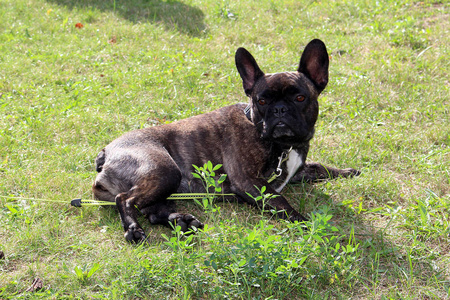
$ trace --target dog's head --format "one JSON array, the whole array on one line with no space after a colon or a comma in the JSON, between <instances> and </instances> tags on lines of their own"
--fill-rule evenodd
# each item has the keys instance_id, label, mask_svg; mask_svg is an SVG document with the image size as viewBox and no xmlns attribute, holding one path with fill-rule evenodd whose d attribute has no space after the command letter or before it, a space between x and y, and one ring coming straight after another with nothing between
<instances>
[{"instance_id":1,"label":"dog's head","mask_svg":"<svg viewBox=\"0 0 450 300\"><path fill-rule=\"evenodd\" d=\"M316 38L306 46L300 60L297 72L286 72L270 74L264 74L258 66L252 55L245 48L239 48L236 53L235 60L238 71L243 81L243 86L246 94L251 100L251 120L261 133L261 137L281 144L293 146L309 141L314 136L314 126L318 116L319 107L317 99L319 95L328 83L328 71L329 59L325 44Z\"/></svg>"}]
</instances>

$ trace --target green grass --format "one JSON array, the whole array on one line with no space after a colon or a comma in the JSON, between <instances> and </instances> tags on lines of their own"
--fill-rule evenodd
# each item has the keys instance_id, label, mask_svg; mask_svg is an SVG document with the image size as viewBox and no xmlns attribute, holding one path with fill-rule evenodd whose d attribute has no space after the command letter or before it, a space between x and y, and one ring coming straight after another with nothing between
<instances>
[{"instance_id":1,"label":"green grass","mask_svg":"<svg viewBox=\"0 0 450 300\"><path fill-rule=\"evenodd\" d=\"M0 199L0 249L6 256L0 260L0 299L18 298L85 299L91 298L124 299L445 299L450 298L450 121L449 73L450 69L450 6L444 1L233 1L191 0L168 1L146 0L103 1L91 0L3 0L0 4L0 177L0 195L67 200L67 204L35 201ZM245 205L219 203L220 209L203 209L192 202L178 202L179 210L193 213L208 225L204 232L187 238L166 228L143 223L151 245L130 245L125 242L118 214L113 208L71 208L68 204L72 197L92 198L90 188L95 176L93 161L100 149L126 131L166 123L246 100L234 62L235 49L244 45L254 56L264 72L295 70L303 47L314 37L326 42L330 56L330 82L320 99L321 111L308 159L337 167L352 167L362 170L361 177L289 187L284 193L293 205L311 217L310 231L303 231L298 225L274 220ZM43 280L43 289L31 293L25 291L36 276Z\"/></svg>"}]
</instances>

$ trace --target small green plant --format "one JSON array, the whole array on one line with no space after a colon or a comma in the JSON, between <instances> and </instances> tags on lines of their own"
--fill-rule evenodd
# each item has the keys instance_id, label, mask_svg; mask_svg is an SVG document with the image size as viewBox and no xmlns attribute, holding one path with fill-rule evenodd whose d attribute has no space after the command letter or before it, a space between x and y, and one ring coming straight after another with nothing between
<instances>
[{"instance_id":1,"label":"small green plant","mask_svg":"<svg viewBox=\"0 0 450 300\"><path fill-rule=\"evenodd\" d=\"M246 194L254 200L261 209L261 214L263 214L267 212L270 212L274 214L278 213L278 212L274 210L272 206L270 206L268 202L272 199L278 197L278 195L275 195L271 193L265 193L266 189L266 186L261 187L261 189L255 186L259 193L259 195L255 197L251 194L247 192Z\"/></svg>"},{"instance_id":2,"label":"small green plant","mask_svg":"<svg viewBox=\"0 0 450 300\"><path fill-rule=\"evenodd\" d=\"M203 185L206 192L206 196L202 198L201 202L197 199L194 200L195 202L214 218L214 215L220 213L220 207L215 204L214 200L217 194L222 192L222 183L226 180L227 176L226 174L221 174L217 179L216 175L216 171L222 167L222 164L214 165L209 161L200 167L193 165L195 172L192 173L193 177L197 179L200 179Z\"/></svg>"},{"instance_id":3,"label":"small green plant","mask_svg":"<svg viewBox=\"0 0 450 300\"><path fill-rule=\"evenodd\" d=\"M260 290L263 294L271 291L272 295L276 295L281 298L286 297L287 290L283 291L280 287L284 286L288 283L296 280L300 265L306 260L306 257L300 258L296 256L297 253L289 251L290 242L288 236L277 231L273 225L269 225L267 220L262 220L252 229L248 229L246 234L232 242L225 243L222 241L219 247L204 260L204 265L211 268L220 276L221 280L227 284L227 289L233 291L234 296L246 298L256 291Z\"/></svg>"},{"instance_id":4,"label":"small green plant","mask_svg":"<svg viewBox=\"0 0 450 300\"><path fill-rule=\"evenodd\" d=\"M186 234L181 231L181 226L174 226L173 231L172 229L173 236L169 238L166 234L162 233L161 236L167 241L163 243L170 247L173 251L184 251L192 249L195 243L193 241L194 235L192 234Z\"/></svg>"},{"instance_id":5,"label":"small green plant","mask_svg":"<svg viewBox=\"0 0 450 300\"><path fill-rule=\"evenodd\" d=\"M77 280L84 284L87 283L88 279L92 277L94 273L98 271L100 267L100 263L95 263L90 267L87 266L89 265L79 266L75 266L71 273L75 274ZM63 267L67 270L68 270L67 266Z\"/></svg>"},{"instance_id":6,"label":"small green plant","mask_svg":"<svg viewBox=\"0 0 450 300\"><path fill-rule=\"evenodd\" d=\"M18 205L14 205L6 204L7 211L6 214L10 216L11 219L21 219L25 218L25 209L22 207Z\"/></svg>"},{"instance_id":7,"label":"small green plant","mask_svg":"<svg viewBox=\"0 0 450 300\"><path fill-rule=\"evenodd\" d=\"M14 203L8 204L9 203L5 204L5 209L3 209L3 211L6 216L6 220L10 221L11 224L15 225L16 221L19 220L24 224L28 225L32 223L32 218L29 217L28 213L31 206L25 205L21 203Z\"/></svg>"},{"instance_id":8,"label":"small green plant","mask_svg":"<svg viewBox=\"0 0 450 300\"><path fill-rule=\"evenodd\" d=\"M450 229L450 222L448 218L450 207L449 201L446 201L442 198L431 192L430 191L425 199L415 199L416 203L403 210L400 215L404 221L402 227L412 229L415 234L423 239L428 239L430 238L435 239L448 236Z\"/></svg>"}]
</instances>

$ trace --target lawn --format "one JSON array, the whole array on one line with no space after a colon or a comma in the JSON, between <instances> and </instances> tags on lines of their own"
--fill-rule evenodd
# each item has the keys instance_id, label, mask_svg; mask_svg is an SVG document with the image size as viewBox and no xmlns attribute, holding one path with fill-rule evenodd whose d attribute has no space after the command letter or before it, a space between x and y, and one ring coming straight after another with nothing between
<instances>
[{"instance_id":1,"label":"lawn","mask_svg":"<svg viewBox=\"0 0 450 300\"><path fill-rule=\"evenodd\" d=\"M450 5L445 1L367 0L339 1L115 0L1 0L0 5L0 179L0 299L360 299L450 299ZM243 204L211 202L205 207L192 201L177 201L181 212L191 212L208 225L202 232L186 237L175 230L142 222L150 244L136 245L126 243L118 214L113 207L70 207L71 198L92 199L91 186L96 175L94 161L99 150L126 131L168 123L234 103L247 101L233 60L237 47L244 47L251 52L264 72L295 71L304 45L316 37L324 41L330 55L330 83L319 98L320 113L308 160L342 168L351 167L362 171L360 177L289 186L283 193L297 210L310 218L307 231L296 223L288 223ZM43 284L31 286L35 278Z\"/></svg>"}]
</instances>

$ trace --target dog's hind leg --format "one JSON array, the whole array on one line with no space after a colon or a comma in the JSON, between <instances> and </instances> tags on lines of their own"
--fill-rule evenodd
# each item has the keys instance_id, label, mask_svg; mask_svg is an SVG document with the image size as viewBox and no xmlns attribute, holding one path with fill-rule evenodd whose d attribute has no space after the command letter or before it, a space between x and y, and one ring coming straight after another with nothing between
<instances>
[{"instance_id":1,"label":"dog's hind leg","mask_svg":"<svg viewBox=\"0 0 450 300\"><path fill-rule=\"evenodd\" d=\"M142 177L140 181L127 192L121 193L116 196L115 200L121 219L124 230L124 236L128 242L140 242L145 240L146 236L143 230L139 224L137 218L139 210L148 216L162 214L163 216L172 210L169 206L163 204L169 195L176 191L182 176L177 168L161 168L154 170L149 175Z\"/></svg>"},{"instance_id":2,"label":"dog's hind leg","mask_svg":"<svg viewBox=\"0 0 450 300\"><path fill-rule=\"evenodd\" d=\"M146 236L137 219L139 212L147 216L152 224L161 224L170 227L174 224L181 226L182 230L186 231L193 227L202 228L203 224L190 214L183 214L175 212L175 202L166 198L178 190L182 177L180 169L170 155L165 150L155 151L155 149L149 154L145 149L121 149L121 151L111 151L105 155L102 150L97 161L97 168L99 172L93 186L93 192L96 199L110 201L115 201L117 206L125 233L125 238L131 242L140 242L145 240Z\"/></svg>"},{"instance_id":3,"label":"dog's hind leg","mask_svg":"<svg viewBox=\"0 0 450 300\"><path fill-rule=\"evenodd\" d=\"M140 211L147 216L151 224L160 224L168 227L177 226L181 226L181 231L186 232L194 227L200 229L204 227L204 226L197 218L190 214L180 213L176 212L176 206L174 201L170 200L164 200L166 201L161 201Z\"/></svg>"},{"instance_id":4,"label":"dog's hind leg","mask_svg":"<svg viewBox=\"0 0 450 300\"><path fill-rule=\"evenodd\" d=\"M129 242L142 242L147 238L137 219L138 211L146 215L152 224L161 224L169 227L176 226L181 226L181 230L185 232L194 227L199 228L203 228L203 224L190 214L179 213L175 212L175 203L171 200L167 200L167 197L176 192L181 180L181 173L176 165L162 167L160 164L156 170L152 170L150 175L146 176L136 185L127 192L118 194L115 200L122 222L125 231L124 236Z\"/></svg>"}]
</instances>

